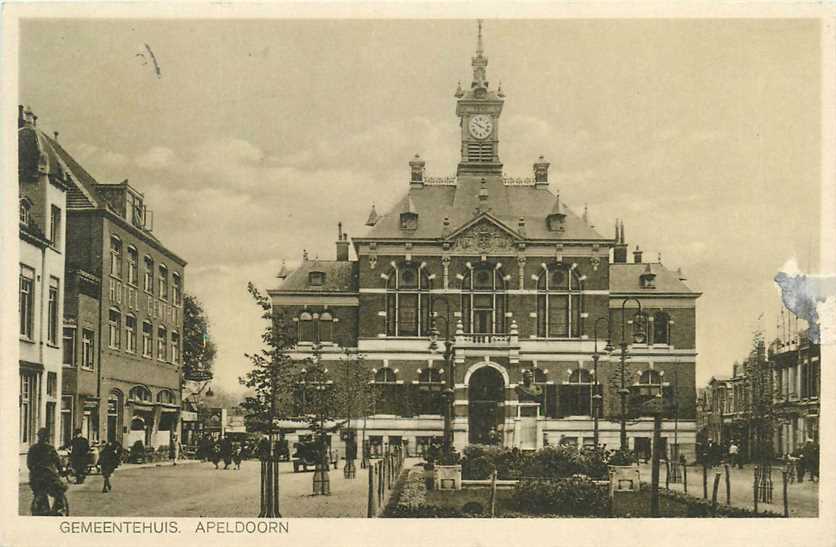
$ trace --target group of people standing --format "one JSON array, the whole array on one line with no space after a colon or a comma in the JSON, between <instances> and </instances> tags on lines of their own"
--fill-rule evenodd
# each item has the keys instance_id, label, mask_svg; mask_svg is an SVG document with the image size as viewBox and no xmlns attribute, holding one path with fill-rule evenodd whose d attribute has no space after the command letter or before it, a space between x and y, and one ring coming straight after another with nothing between
<instances>
[{"instance_id":1,"label":"group of people standing","mask_svg":"<svg viewBox=\"0 0 836 547\"><path fill-rule=\"evenodd\" d=\"M243 459L249 458L255 448L249 442L237 443L232 441L227 435L213 440L210 436L203 436L198 443L197 456L201 461L211 461L214 465L216 469L220 469L220 461L224 462L224 470L228 469L234 463L235 469L239 469Z\"/></svg>"},{"instance_id":2,"label":"group of people standing","mask_svg":"<svg viewBox=\"0 0 836 547\"><path fill-rule=\"evenodd\" d=\"M819 474L819 444L809 438L802 446L783 456L783 462L786 469L790 474L791 480L802 482L806 474L811 480L818 480ZM710 439L703 443L698 445L698 461L708 467L717 466L724 462L728 463L733 467L743 468L745 457L741 446L736 439L732 439L725 446Z\"/></svg>"}]
</instances>

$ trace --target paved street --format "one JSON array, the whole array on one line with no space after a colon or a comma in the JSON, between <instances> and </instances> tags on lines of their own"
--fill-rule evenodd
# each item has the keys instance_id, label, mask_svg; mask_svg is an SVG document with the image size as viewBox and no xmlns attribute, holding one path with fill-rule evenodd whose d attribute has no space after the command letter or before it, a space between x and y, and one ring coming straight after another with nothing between
<instances>
[{"instance_id":1,"label":"paved street","mask_svg":"<svg viewBox=\"0 0 836 547\"><path fill-rule=\"evenodd\" d=\"M802 483L789 483L788 488L789 509L791 517L818 517L818 483L806 480ZM753 469L750 464L741 469L731 469L730 477L731 495L731 505L753 508ZM772 470L773 490L772 504L758 503L758 509L783 514L783 491L781 469L776 466ZM688 494L699 498L703 497L702 466L688 466ZM721 471L721 479L718 491L718 503L725 504L726 496L724 470L721 466L708 470L708 495L711 499L715 471ZM649 483L651 479L651 465L641 464L641 481ZM663 463L660 473L660 486L665 487L665 468ZM671 490L682 492L685 487L681 484L670 484Z\"/></svg>"},{"instance_id":2,"label":"paved street","mask_svg":"<svg viewBox=\"0 0 836 547\"><path fill-rule=\"evenodd\" d=\"M258 461L244 461L240 470L215 470L212 463L192 463L117 470L112 479L113 492L101 493L102 479L100 475L92 475L81 485L70 485L68 494L72 516L217 517L256 517L259 511L260 465ZM366 517L367 506L368 472L358 467L356 480L343 479L342 463L339 470L329 472L332 496L311 496L313 472L293 473L291 464L283 462L280 466L280 509L283 517ZM19 508L21 514L28 514L31 498L31 491L28 485L20 485Z\"/></svg>"}]
</instances>

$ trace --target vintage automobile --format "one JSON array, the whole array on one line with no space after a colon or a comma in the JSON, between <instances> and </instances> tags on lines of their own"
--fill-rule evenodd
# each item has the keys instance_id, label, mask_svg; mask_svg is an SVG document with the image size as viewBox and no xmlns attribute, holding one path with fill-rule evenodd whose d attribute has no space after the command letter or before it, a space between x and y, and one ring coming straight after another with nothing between
<instances>
[{"instance_id":1,"label":"vintage automobile","mask_svg":"<svg viewBox=\"0 0 836 547\"><path fill-rule=\"evenodd\" d=\"M301 440L294 444L295 451L292 457L293 468L294 472L298 472L300 468L307 472L309 467L315 468L320 457L319 443L311 440Z\"/></svg>"}]
</instances>

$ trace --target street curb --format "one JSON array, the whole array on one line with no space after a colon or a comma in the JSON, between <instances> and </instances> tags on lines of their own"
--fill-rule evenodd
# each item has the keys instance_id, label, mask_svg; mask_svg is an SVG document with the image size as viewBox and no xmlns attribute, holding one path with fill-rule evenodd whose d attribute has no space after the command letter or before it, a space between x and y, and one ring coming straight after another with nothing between
<instances>
[{"instance_id":1,"label":"street curb","mask_svg":"<svg viewBox=\"0 0 836 547\"><path fill-rule=\"evenodd\" d=\"M168 461L162 462L154 462L139 464L123 464L117 469L135 469L157 467L171 466L171 467L175 466L172 462ZM193 460L182 460L178 461L177 465L185 465L197 463L201 463L201 460ZM29 485L28 474L27 475L27 479L19 481L19 486L24 486Z\"/></svg>"}]
</instances>

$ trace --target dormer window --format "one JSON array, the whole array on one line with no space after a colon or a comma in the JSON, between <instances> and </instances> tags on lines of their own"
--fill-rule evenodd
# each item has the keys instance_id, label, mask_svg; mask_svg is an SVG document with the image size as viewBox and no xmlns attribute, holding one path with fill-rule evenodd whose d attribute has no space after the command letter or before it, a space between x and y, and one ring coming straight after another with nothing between
<instances>
[{"instance_id":1,"label":"dormer window","mask_svg":"<svg viewBox=\"0 0 836 547\"><path fill-rule=\"evenodd\" d=\"M309 286L323 286L325 279L325 273L320 271L313 271L309 273Z\"/></svg>"},{"instance_id":2,"label":"dormer window","mask_svg":"<svg viewBox=\"0 0 836 547\"><path fill-rule=\"evenodd\" d=\"M640 287L643 289L656 289L656 274L652 272L649 263L640 277Z\"/></svg>"},{"instance_id":3,"label":"dormer window","mask_svg":"<svg viewBox=\"0 0 836 547\"><path fill-rule=\"evenodd\" d=\"M400 215L400 226L402 230L416 230L418 222L418 217L417 213L405 212Z\"/></svg>"}]
</instances>

